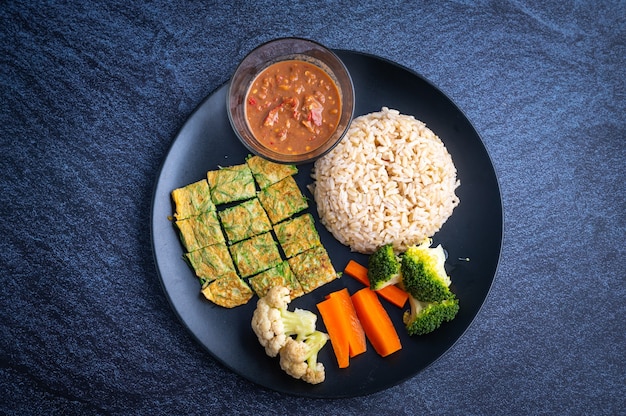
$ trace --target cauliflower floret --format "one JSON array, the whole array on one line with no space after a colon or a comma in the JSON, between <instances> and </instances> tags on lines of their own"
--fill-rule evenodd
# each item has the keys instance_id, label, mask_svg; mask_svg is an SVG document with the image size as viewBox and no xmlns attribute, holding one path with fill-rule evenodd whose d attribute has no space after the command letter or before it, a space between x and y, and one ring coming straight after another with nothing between
<instances>
[{"instance_id":1,"label":"cauliflower floret","mask_svg":"<svg viewBox=\"0 0 626 416\"><path fill-rule=\"evenodd\" d=\"M265 298L261 298L257 303L257 307L253 314L252 323L252 327L260 343L265 349L267 355L274 358L278 353L281 347L285 344L287 336L284 331L280 309L272 307L265 301Z\"/></svg>"},{"instance_id":2,"label":"cauliflower floret","mask_svg":"<svg viewBox=\"0 0 626 416\"><path fill-rule=\"evenodd\" d=\"M323 364L317 361L317 357L319 352L329 339L328 335L320 331L316 331L301 340L296 340L289 337L280 351L280 366L285 372L296 379L300 379L311 384L317 384L325 381L325 369Z\"/></svg>"},{"instance_id":3,"label":"cauliflower floret","mask_svg":"<svg viewBox=\"0 0 626 416\"><path fill-rule=\"evenodd\" d=\"M329 338L327 334L316 330L316 324L317 316L313 312L301 309L296 309L292 312L287 310L290 299L290 291L285 287L277 286L271 288L265 296L259 299L257 306L253 314L251 325L260 343L265 349L267 355L274 358L280 353L280 366L286 373L295 378L313 384L317 384L323 382L325 378L325 369L322 363L317 361L317 357L320 350L327 342Z\"/></svg>"},{"instance_id":4,"label":"cauliflower floret","mask_svg":"<svg viewBox=\"0 0 626 416\"><path fill-rule=\"evenodd\" d=\"M315 331L317 316L312 312L300 309L291 312L286 309L290 301L290 293L288 288L280 286L276 286L271 288L265 296L259 299L257 306L253 314L251 325L260 343L265 349L267 355L271 357L276 357L283 346L291 335L296 335L297 339L301 339L305 336Z\"/></svg>"}]
</instances>

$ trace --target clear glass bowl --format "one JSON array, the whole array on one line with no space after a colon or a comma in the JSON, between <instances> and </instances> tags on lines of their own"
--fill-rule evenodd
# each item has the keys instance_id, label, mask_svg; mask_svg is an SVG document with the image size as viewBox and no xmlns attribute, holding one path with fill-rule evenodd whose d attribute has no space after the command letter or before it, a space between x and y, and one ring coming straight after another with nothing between
<instances>
[{"instance_id":1,"label":"clear glass bowl","mask_svg":"<svg viewBox=\"0 0 626 416\"><path fill-rule=\"evenodd\" d=\"M329 49L318 43L310 40L299 38L280 38L260 45L250 52L239 64L231 79L227 99L227 111L230 123L239 140L253 153L275 162L293 164L300 164L312 162L327 153L339 143L348 129L354 114L354 87L349 72L339 57ZM301 60L315 64L327 72L338 88L341 99L341 117L335 131L324 143L308 152L299 154L283 154L268 148L256 139L247 123L245 111L245 100L250 86L259 73L270 65L285 60Z\"/></svg>"}]
</instances>

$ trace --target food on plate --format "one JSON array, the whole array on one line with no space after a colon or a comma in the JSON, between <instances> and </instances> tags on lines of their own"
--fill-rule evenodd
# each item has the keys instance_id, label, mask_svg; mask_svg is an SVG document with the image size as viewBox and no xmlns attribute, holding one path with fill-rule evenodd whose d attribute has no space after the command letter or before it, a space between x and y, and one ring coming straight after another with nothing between
<instances>
[{"instance_id":1,"label":"food on plate","mask_svg":"<svg viewBox=\"0 0 626 416\"><path fill-rule=\"evenodd\" d=\"M220 306L227 308L233 308L247 303L253 296L253 290L233 271L232 271L204 285L201 291L207 299Z\"/></svg>"},{"instance_id":2,"label":"food on plate","mask_svg":"<svg viewBox=\"0 0 626 416\"><path fill-rule=\"evenodd\" d=\"M215 205L224 204L248 199L254 197L256 192L255 184L252 173L247 164L222 167L216 170L208 171L207 176L212 200Z\"/></svg>"},{"instance_id":3,"label":"food on plate","mask_svg":"<svg viewBox=\"0 0 626 416\"><path fill-rule=\"evenodd\" d=\"M238 204L219 211L219 218L228 240L231 244L271 230L272 226L266 213L257 198L253 198Z\"/></svg>"},{"instance_id":4,"label":"food on plate","mask_svg":"<svg viewBox=\"0 0 626 416\"><path fill-rule=\"evenodd\" d=\"M422 301L440 301L448 298L451 294L450 290L451 280L445 269L445 265L446 255L441 244L431 248L432 240L429 239L421 244L409 247L405 253L403 253L401 260L401 271L403 288L410 294Z\"/></svg>"},{"instance_id":5,"label":"food on plate","mask_svg":"<svg viewBox=\"0 0 626 416\"><path fill-rule=\"evenodd\" d=\"M403 315L403 321L409 335L422 335L430 333L440 327L442 323L454 319L459 309L458 299L452 294L447 298L437 302L427 302L421 301L412 296L409 297L410 310L405 311Z\"/></svg>"},{"instance_id":6,"label":"food on plate","mask_svg":"<svg viewBox=\"0 0 626 416\"><path fill-rule=\"evenodd\" d=\"M258 192L258 198L273 224L276 224L302 211L308 207L308 203L298 186L293 176L289 176L269 186Z\"/></svg>"},{"instance_id":7,"label":"food on plate","mask_svg":"<svg viewBox=\"0 0 626 416\"><path fill-rule=\"evenodd\" d=\"M287 261L283 261L275 266L250 278L248 282L256 294L260 297L265 296L271 287L278 286L282 286L287 287L290 291L290 298L294 299L303 295L304 293L300 284L293 273Z\"/></svg>"},{"instance_id":8,"label":"food on plate","mask_svg":"<svg viewBox=\"0 0 626 416\"><path fill-rule=\"evenodd\" d=\"M268 269L279 264L282 260L277 243L273 238L269 232L267 232L247 239L231 245L229 248L233 261L238 271L239 276L245 278Z\"/></svg>"},{"instance_id":9,"label":"food on plate","mask_svg":"<svg viewBox=\"0 0 626 416\"><path fill-rule=\"evenodd\" d=\"M348 368L350 359L365 352L367 348L365 333L357 315L349 293L347 287L328 294L324 301L318 303L317 306L329 336L338 364L339 368Z\"/></svg>"},{"instance_id":10,"label":"food on plate","mask_svg":"<svg viewBox=\"0 0 626 416\"><path fill-rule=\"evenodd\" d=\"M314 220L311 214L307 213L282 222L274 226L274 232L284 253L288 258L298 254L316 246L321 246L320 238L314 224Z\"/></svg>"},{"instance_id":11,"label":"food on plate","mask_svg":"<svg viewBox=\"0 0 626 416\"><path fill-rule=\"evenodd\" d=\"M275 357L280 354L280 366L287 374L312 384L323 382L325 378L325 369L323 364L317 361L318 353L328 340L328 335L316 329L317 315L313 312L297 308L293 311L289 311L288 307L291 300L289 288L281 286L273 286L265 296L259 298L251 320L251 326L259 342L268 356Z\"/></svg>"},{"instance_id":12,"label":"food on plate","mask_svg":"<svg viewBox=\"0 0 626 416\"><path fill-rule=\"evenodd\" d=\"M171 194L175 206L174 223L185 251L182 255L199 279L202 292L206 298L221 306L232 307L245 303L256 293L261 298L273 285L288 287L292 300L338 277L326 252L323 248L311 214L307 213L295 216L308 207L308 203L293 177L298 171L295 165L285 165L268 161L258 156L247 156L245 164L223 167L207 172L206 179L175 189Z\"/></svg>"},{"instance_id":13,"label":"food on plate","mask_svg":"<svg viewBox=\"0 0 626 416\"><path fill-rule=\"evenodd\" d=\"M439 230L460 202L454 191L459 185L456 168L449 153L440 138L423 123L412 116L400 114L399 111L383 107L381 111L372 113L355 118L343 140L330 152L315 162L312 188L321 223L343 244L349 246L353 251L369 254L384 244L392 244L395 251L399 252L432 236Z\"/></svg>"},{"instance_id":14,"label":"food on plate","mask_svg":"<svg viewBox=\"0 0 626 416\"><path fill-rule=\"evenodd\" d=\"M305 294L309 293L339 277L332 264L329 256L325 248L321 246L317 246L303 252L293 257L287 259L289 265L299 282Z\"/></svg>"},{"instance_id":15,"label":"food on plate","mask_svg":"<svg viewBox=\"0 0 626 416\"><path fill-rule=\"evenodd\" d=\"M235 268L228 249L225 243L218 243L195 250L184 254L184 257L195 272L196 276L200 279L201 284L214 280L230 272L234 272Z\"/></svg>"},{"instance_id":16,"label":"food on plate","mask_svg":"<svg viewBox=\"0 0 626 416\"><path fill-rule=\"evenodd\" d=\"M388 246L382 246L370 256L369 263L372 267L376 264L385 271L384 264L392 264L395 271L397 261L400 266L398 272L389 279L385 280L385 274L371 276L370 283L383 281L382 288L377 293L391 286L384 286L392 282L399 283L408 295L410 310L405 311L403 315L403 321L409 335L423 335L431 332L440 327L442 323L454 319L459 309L459 301L450 289L451 279L445 269L446 256L442 246L431 247L433 241L429 239L420 244L411 246L397 257L391 255Z\"/></svg>"},{"instance_id":17,"label":"food on plate","mask_svg":"<svg viewBox=\"0 0 626 416\"><path fill-rule=\"evenodd\" d=\"M308 203L293 177L298 171L297 166L274 163L257 156L248 156L244 164L223 167L207 172L206 179L175 189L171 193L175 208L174 224L178 230L181 243L185 249L183 256L199 279L202 292L208 300L225 307L234 307L247 302L255 293L261 298L273 286L289 287L291 300L297 298L338 277L327 254L322 246L312 215L307 213L295 216L308 207Z\"/></svg>"},{"instance_id":18,"label":"food on plate","mask_svg":"<svg viewBox=\"0 0 626 416\"><path fill-rule=\"evenodd\" d=\"M362 325L368 339L377 353L382 357L386 357L402 349L401 342L392 321L387 312L381 303L376 293L369 288L366 287L354 293L351 297L353 303L358 317Z\"/></svg>"},{"instance_id":19,"label":"food on plate","mask_svg":"<svg viewBox=\"0 0 626 416\"><path fill-rule=\"evenodd\" d=\"M175 225L179 232L180 240L187 251L194 251L207 246L225 242L224 238L217 215L216 211L209 211L190 217L175 221Z\"/></svg>"},{"instance_id":20,"label":"food on plate","mask_svg":"<svg viewBox=\"0 0 626 416\"><path fill-rule=\"evenodd\" d=\"M408 293L403 290L399 287L395 285L390 285L377 290L376 293L394 305L400 308L404 307L409 297ZM350 260L344 269L344 273L351 276L369 288L368 269L360 264L353 260Z\"/></svg>"},{"instance_id":21,"label":"food on plate","mask_svg":"<svg viewBox=\"0 0 626 416\"><path fill-rule=\"evenodd\" d=\"M400 271L401 265L399 257L395 253L391 244L385 244L372 253L369 257L368 261L367 274L369 285L372 290L379 290L385 287L400 283L401 277Z\"/></svg>"},{"instance_id":22,"label":"food on plate","mask_svg":"<svg viewBox=\"0 0 626 416\"><path fill-rule=\"evenodd\" d=\"M212 201L207 180L204 179L183 187L175 189L170 193L175 206L174 219L181 220L194 216L204 212L215 210L215 206Z\"/></svg>"},{"instance_id":23,"label":"food on plate","mask_svg":"<svg viewBox=\"0 0 626 416\"><path fill-rule=\"evenodd\" d=\"M247 157L246 162L250 169L256 182L260 189L264 189L268 186L278 182L286 177L295 175L298 171L297 166L290 164L286 164L276 163L255 155Z\"/></svg>"},{"instance_id":24,"label":"food on plate","mask_svg":"<svg viewBox=\"0 0 626 416\"><path fill-rule=\"evenodd\" d=\"M299 340L289 337L279 353L280 359L280 367L289 375L297 379L301 379L306 382L312 384L319 384L325 380L325 368L323 363L317 361L319 352L323 346L325 346L329 338L327 334L320 331L316 331Z\"/></svg>"},{"instance_id":25,"label":"food on plate","mask_svg":"<svg viewBox=\"0 0 626 416\"><path fill-rule=\"evenodd\" d=\"M287 60L271 64L254 79L247 93L245 111L246 119L251 132L262 145L281 154L300 154L307 153L319 147L329 139L336 129L341 117L341 101L339 89L327 72L315 64L301 60Z\"/></svg>"}]
</instances>

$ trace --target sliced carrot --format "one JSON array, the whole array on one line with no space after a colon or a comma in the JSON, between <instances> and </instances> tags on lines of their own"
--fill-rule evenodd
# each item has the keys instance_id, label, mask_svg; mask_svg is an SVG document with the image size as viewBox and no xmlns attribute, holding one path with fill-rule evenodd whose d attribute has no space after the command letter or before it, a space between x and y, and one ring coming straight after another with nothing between
<instances>
[{"instance_id":1,"label":"sliced carrot","mask_svg":"<svg viewBox=\"0 0 626 416\"><path fill-rule=\"evenodd\" d=\"M392 286L387 286L375 292L396 306L402 308L406 303L409 297L408 293L403 290L397 286L391 285Z\"/></svg>"},{"instance_id":2,"label":"sliced carrot","mask_svg":"<svg viewBox=\"0 0 626 416\"><path fill-rule=\"evenodd\" d=\"M359 319L364 329L366 336L378 354L385 357L401 349L401 343L396 330L388 314L384 308L375 292L368 288L363 288L352 295L352 300Z\"/></svg>"},{"instance_id":3,"label":"sliced carrot","mask_svg":"<svg viewBox=\"0 0 626 416\"><path fill-rule=\"evenodd\" d=\"M397 286L393 285L389 285L375 292L396 306L401 308L406 304L409 294ZM363 266L354 260L350 260L343 271L363 284L369 287L369 280L367 276L367 268Z\"/></svg>"},{"instance_id":4,"label":"sliced carrot","mask_svg":"<svg viewBox=\"0 0 626 416\"><path fill-rule=\"evenodd\" d=\"M351 259L347 264L344 269L344 273L348 274L354 278L358 281L367 286L369 286L369 280L367 274L368 269L357 262Z\"/></svg>"},{"instance_id":5,"label":"sliced carrot","mask_svg":"<svg viewBox=\"0 0 626 416\"><path fill-rule=\"evenodd\" d=\"M347 288L345 288L329 294L326 298L333 299L340 303L340 305L342 312L341 320L343 321L342 326L346 327L349 343L349 351L350 359L366 351L367 346L365 333L358 317Z\"/></svg>"},{"instance_id":6,"label":"sliced carrot","mask_svg":"<svg viewBox=\"0 0 626 416\"><path fill-rule=\"evenodd\" d=\"M349 366L349 359L366 351L367 347L365 333L356 313L348 290L345 288L328 294L325 300L317 304L318 309L326 327L335 355L337 359L339 368L345 368Z\"/></svg>"},{"instance_id":7,"label":"sliced carrot","mask_svg":"<svg viewBox=\"0 0 626 416\"><path fill-rule=\"evenodd\" d=\"M329 298L316 304L322 318L330 339L331 345L335 354L339 368L347 368L349 365L349 338L348 331L344 324L344 320L341 317L343 313L340 302L337 298Z\"/></svg>"}]
</instances>

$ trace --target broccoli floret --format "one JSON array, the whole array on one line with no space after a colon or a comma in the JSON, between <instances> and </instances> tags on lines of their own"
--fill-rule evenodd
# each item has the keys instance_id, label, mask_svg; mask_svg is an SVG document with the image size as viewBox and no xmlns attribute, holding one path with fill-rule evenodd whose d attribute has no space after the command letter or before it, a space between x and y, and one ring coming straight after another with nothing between
<instances>
[{"instance_id":1,"label":"broccoli floret","mask_svg":"<svg viewBox=\"0 0 626 416\"><path fill-rule=\"evenodd\" d=\"M459 309L458 299L453 295L439 302L424 302L419 300L412 296L409 297L410 310L404 311L403 320L409 335L423 335L434 331L444 322L451 321L456 315Z\"/></svg>"},{"instance_id":2,"label":"broccoli floret","mask_svg":"<svg viewBox=\"0 0 626 416\"><path fill-rule=\"evenodd\" d=\"M441 245L433 248L429 247L431 243L428 239L427 241L419 245L409 247L402 256L401 261L401 265L402 285L405 290L414 297L422 301L429 302L437 302L449 298L452 294L449 288L451 281L444 268L445 258L445 253Z\"/></svg>"},{"instance_id":3,"label":"broccoli floret","mask_svg":"<svg viewBox=\"0 0 626 416\"><path fill-rule=\"evenodd\" d=\"M369 257L368 264L368 270L367 274L371 290L379 290L383 288L400 282L401 280L400 272L401 268L401 264L398 257L395 253L391 244L387 244L380 247Z\"/></svg>"},{"instance_id":4,"label":"broccoli floret","mask_svg":"<svg viewBox=\"0 0 626 416\"><path fill-rule=\"evenodd\" d=\"M302 380L311 384L317 384L325 381L325 369L323 364L317 361L318 353L327 342L329 338L327 334L319 331L315 331L299 340L289 337L286 343L280 351L280 363L281 369L294 378Z\"/></svg>"}]
</instances>

